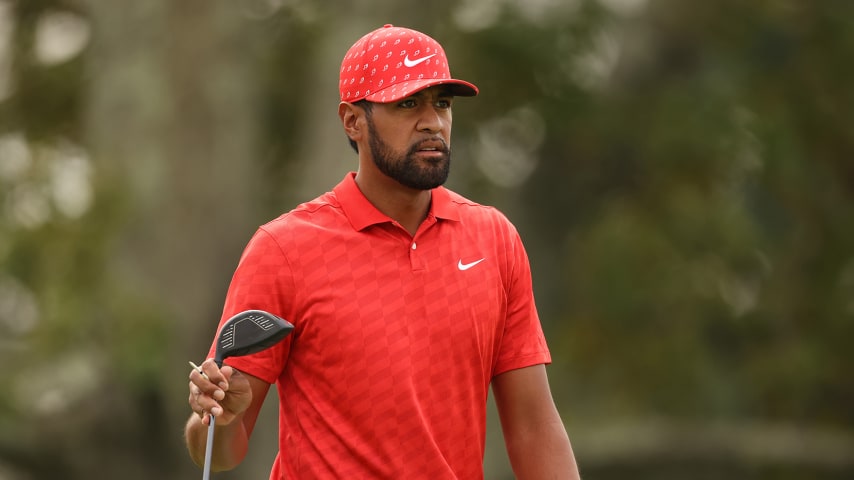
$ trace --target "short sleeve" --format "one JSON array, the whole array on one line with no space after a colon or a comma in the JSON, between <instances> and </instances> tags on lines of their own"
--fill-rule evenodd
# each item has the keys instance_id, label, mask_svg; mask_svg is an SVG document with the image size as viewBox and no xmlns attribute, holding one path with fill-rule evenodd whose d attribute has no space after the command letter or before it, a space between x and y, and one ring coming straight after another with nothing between
<instances>
[{"instance_id":1,"label":"short sleeve","mask_svg":"<svg viewBox=\"0 0 854 480\"><path fill-rule=\"evenodd\" d=\"M293 306L293 276L285 254L282 248L268 232L261 228L255 234L245 248L231 281L217 332L228 319L240 312L254 309L266 311L292 322ZM252 355L228 358L225 363L235 368L272 384L277 380L287 361L293 334L271 348ZM215 354L215 339L208 354L211 359Z\"/></svg>"},{"instance_id":2,"label":"short sleeve","mask_svg":"<svg viewBox=\"0 0 854 480\"><path fill-rule=\"evenodd\" d=\"M508 251L509 259L509 279L506 286L507 292L507 316L499 352L493 371L493 376L512 370L539 364L549 364L551 359L536 307L533 293L531 272L528 257L518 233L512 228L511 237L511 247Z\"/></svg>"}]
</instances>

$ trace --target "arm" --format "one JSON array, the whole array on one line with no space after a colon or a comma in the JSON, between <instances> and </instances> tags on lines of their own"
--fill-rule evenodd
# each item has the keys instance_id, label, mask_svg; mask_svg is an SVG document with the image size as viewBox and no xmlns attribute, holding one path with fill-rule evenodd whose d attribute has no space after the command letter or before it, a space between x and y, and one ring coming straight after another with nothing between
<instances>
[{"instance_id":1,"label":"arm","mask_svg":"<svg viewBox=\"0 0 854 480\"><path fill-rule=\"evenodd\" d=\"M492 386L501 423L509 458L514 472L519 480L579 480L580 478L568 436L552 398L544 365L537 365L509 371L495 377L492 382Z\"/></svg>"},{"instance_id":2,"label":"arm","mask_svg":"<svg viewBox=\"0 0 854 480\"><path fill-rule=\"evenodd\" d=\"M201 365L210 381L193 369L190 375L189 394L189 403L193 413L188 420L185 427L185 440L190 456L197 465L203 465L210 413L217 416L211 466L212 471L230 470L237 466L244 458L248 449L248 442L270 385L261 379L238 371L226 365L220 370L211 359Z\"/></svg>"}]
</instances>

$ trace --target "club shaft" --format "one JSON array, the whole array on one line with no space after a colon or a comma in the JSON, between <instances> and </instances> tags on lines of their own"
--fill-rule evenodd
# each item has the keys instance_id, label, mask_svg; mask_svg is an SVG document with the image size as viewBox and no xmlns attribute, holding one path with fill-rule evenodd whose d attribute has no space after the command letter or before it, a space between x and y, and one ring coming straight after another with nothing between
<instances>
[{"instance_id":1,"label":"club shaft","mask_svg":"<svg viewBox=\"0 0 854 480\"><path fill-rule=\"evenodd\" d=\"M206 450L204 463L203 476L203 480L209 480L211 471L211 461L213 446L215 423L215 416L211 415L210 418L210 423L208 429L208 433L206 443Z\"/></svg>"}]
</instances>

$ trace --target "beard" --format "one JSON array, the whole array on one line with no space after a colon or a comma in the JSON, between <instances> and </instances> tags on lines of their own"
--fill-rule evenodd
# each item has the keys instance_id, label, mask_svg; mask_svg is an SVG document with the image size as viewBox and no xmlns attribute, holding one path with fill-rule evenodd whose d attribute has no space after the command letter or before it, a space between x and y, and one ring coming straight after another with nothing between
<instances>
[{"instance_id":1,"label":"beard","mask_svg":"<svg viewBox=\"0 0 854 480\"><path fill-rule=\"evenodd\" d=\"M446 143L442 141L443 145L440 158L427 161L419 161L416 155L420 147L419 143L413 145L403 154L393 151L379 136L375 134L372 122L368 120L368 127L370 152L376 166L382 173L409 188L420 190L430 190L444 184L448 177L450 168L450 150Z\"/></svg>"}]
</instances>

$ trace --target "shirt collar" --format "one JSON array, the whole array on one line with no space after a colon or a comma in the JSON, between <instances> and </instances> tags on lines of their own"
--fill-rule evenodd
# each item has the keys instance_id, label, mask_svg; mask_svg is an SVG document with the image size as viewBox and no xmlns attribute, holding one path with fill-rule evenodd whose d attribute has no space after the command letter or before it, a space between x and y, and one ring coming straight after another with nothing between
<instances>
[{"instance_id":1,"label":"shirt collar","mask_svg":"<svg viewBox=\"0 0 854 480\"><path fill-rule=\"evenodd\" d=\"M333 190L335 195L350 223L355 230L360 231L372 225L393 221L388 216L378 210L362 193L355 181L356 172L350 172L345 177ZM459 216L450 197L448 190L441 186L432 190L431 209L428 215L447 220L459 220Z\"/></svg>"}]
</instances>

